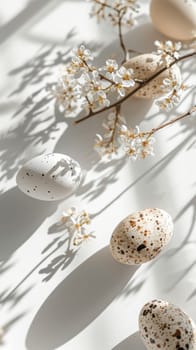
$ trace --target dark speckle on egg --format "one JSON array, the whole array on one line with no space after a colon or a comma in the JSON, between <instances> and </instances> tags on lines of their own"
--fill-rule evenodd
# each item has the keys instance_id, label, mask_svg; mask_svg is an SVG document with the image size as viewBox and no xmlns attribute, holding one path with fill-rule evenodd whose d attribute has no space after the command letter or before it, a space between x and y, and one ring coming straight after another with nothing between
<instances>
[{"instance_id":1,"label":"dark speckle on egg","mask_svg":"<svg viewBox=\"0 0 196 350\"><path fill-rule=\"evenodd\" d=\"M110 246L112 255L116 261L124 264L135 265L144 263L156 257L163 249L167 244L171 238L173 233L173 222L171 217L168 213L161 209L155 208L149 208L133 213L119 223L119 225L115 228L110 241ZM158 226L159 230L157 228L157 222Z\"/></svg>"},{"instance_id":2,"label":"dark speckle on egg","mask_svg":"<svg viewBox=\"0 0 196 350\"><path fill-rule=\"evenodd\" d=\"M157 348L167 350L196 350L196 328L194 323L188 315L183 312L180 308L166 301L160 300L154 300L146 304L145 304L140 313L139 318L139 328L141 337L147 349L153 350L157 350Z\"/></svg>"},{"instance_id":3,"label":"dark speckle on egg","mask_svg":"<svg viewBox=\"0 0 196 350\"><path fill-rule=\"evenodd\" d=\"M146 248L147 247L143 244L142 244L137 247L137 251L140 252L141 250Z\"/></svg>"},{"instance_id":4,"label":"dark speckle on egg","mask_svg":"<svg viewBox=\"0 0 196 350\"><path fill-rule=\"evenodd\" d=\"M81 179L81 169L78 163L67 155L56 153L48 155L41 155L34 158L25 163L20 169L17 175L16 179L18 187L25 193L34 198L47 201L64 199L75 191L79 184ZM72 169L72 173L70 170L70 165Z\"/></svg>"}]
</instances>

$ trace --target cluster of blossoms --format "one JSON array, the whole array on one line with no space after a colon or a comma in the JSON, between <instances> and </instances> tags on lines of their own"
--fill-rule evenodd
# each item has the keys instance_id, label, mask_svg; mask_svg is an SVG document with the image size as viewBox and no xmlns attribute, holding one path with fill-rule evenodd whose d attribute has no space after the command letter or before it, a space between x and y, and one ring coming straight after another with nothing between
<instances>
[{"instance_id":1,"label":"cluster of blossoms","mask_svg":"<svg viewBox=\"0 0 196 350\"><path fill-rule=\"evenodd\" d=\"M83 242L96 237L94 233L95 232L87 232L87 226L91 223L90 218L88 213L84 210L83 211L78 213L75 207L71 207L67 212L63 212L63 214L60 220L60 224L65 226L65 228L73 238L73 244L77 246L82 244Z\"/></svg>"},{"instance_id":2,"label":"cluster of blossoms","mask_svg":"<svg viewBox=\"0 0 196 350\"><path fill-rule=\"evenodd\" d=\"M153 145L155 141L152 132L141 132L138 126L135 127L135 129L129 129L126 122L125 118L119 114L115 113L110 113L107 119L102 123L105 132L103 136L97 133L94 147L100 156L110 156L120 150L122 150L124 154L128 155L129 158L133 160L142 159L146 158L148 156L154 156Z\"/></svg>"},{"instance_id":3,"label":"cluster of blossoms","mask_svg":"<svg viewBox=\"0 0 196 350\"><path fill-rule=\"evenodd\" d=\"M127 69L123 66L119 66L116 60L108 59L103 67L97 68L92 65L93 57L90 50L86 49L84 45L81 45L80 47L72 51L72 58L69 64L65 67L62 75L58 83L50 90L55 98L58 105L61 111L65 111L67 115L77 108L85 109L88 111L97 111L109 106L110 104L110 95L116 92L117 98L124 96L130 88L134 86L135 82L133 78L133 69Z\"/></svg>"},{"instance_id":4,"label":"cluster of blossoms","mask_svg":"<svg viewBox=\"0 0 196 350\"><path fill-rule=\"evenodd\" d=\"M80 47L73 50L72 53L72 58L68 64L63 69L62 74L57 84L53 86L50 90L55 98L60 110L61 111L65 111L66 115L70 114L77 109L84 109L87 113L91 113L99 111L110 106L112 98L116 95L116 99L120 99L130 92L130 89L134 87L137 81L132 68L128 69L122 65L119 65L115 59L107 59L104 65L97 69L93 64L94 58L90 50L88 50L83 44ZM165 91L169 91L165 98L157 101L157 105L162 109L170 110L173 107L180 102L182 94L186 87L186 86L170 74L169 78L164 80L162 86ZM166 65L171 64L175 60L179 58L179 51L181 47L181 43L174 43L170 41L163 42L155 41L157 48L156 54L160 57L160 65Z\"/></svg>"},{"instance_id":5,"label":"cluster of blossoms","mask_svg":"<svg viewBox=\"0 0 196 350\"><path fill-rule=\"evenodd\" d=\"M93 4L91 12L91 16L95 16L100 20L104 19L105 20L109 19L113 25L119 25L119 20L122 25L132 26L134 23L134 16L133 18L134 13L138 13L140 7L137 0L88 0L94 3Z\"/></svg>"},{"instance_id":6,"label":"cluster of blossoms","mask_svg":"<svg viewBox=\"0 0 196 350\"><path fill-rule=\"evenodd\" d=\"M143 159L147 157L148 156L153 156L154 154L153 145L155 141L154 137L153 137L151 132L141 132L139 128L139 126L137 126L133 129L129 129L126 125L122 125L121 128L119 135L119 139L124 151L132 160Z\"/></svg>"},{"instance_id":7,"label":"cluster of blossoms","mask_svg":"<svg viewBox=\"0 0 196 350\"><path fill-rule=\"evenodd\" d=\"M181 102L181 98L182 100L183 92L189 87L183 83L179 82L173 78L171 77L172 78L165 79L164 78L162 87L164 91L168 90L168 93L164 99L161 99L156 102L156 103L162 111L163 110L169 111Z\"/></svg>"},{"instance_id":8,"label":"cluster of blossoms","mask_svg":"<svg viewBox=\"0 0 196 350\"><path fill-rule=\"evenodd\" d=\"M104 131L103 136L99 134L96 135L95 148L100 154L110 156L115 153L120 149L132 159L141 159L145 158L149 155L153 155L153 147L154 139L151 132L147 133L140 132L138 126L133 130L128 128L125 119L118 113L119 107L123 101L131 95L136 85L138 90L138 80L135 72L130 68L126 68L122 63L121 65L114 59L107 59L104 65L98 68L94 66L93 62L94 58L90 50L83 45L72 51L72 57L70 61L64 68L60 79L57 85L52 88L52 92L61 111L65 111L66 116L76 109L84 109L87 114L84 118L89 117L99 112L104 111L112 107L116 107L116 111L109 114L106 120L103 124ZM168 111L180 102L184 90L187 88L185 84L181 83L181 79L171 71L167 79L163 80L161 88L163 89L163 97L155 102L160 108ZM155 41L157 49L156 53L160 59L160 67L166 69L174 64L179 58L179 51L181 48L181 43L174 43L170 41L163 42ZM122 3L117 1L112 4L115 5L116 11L120 11ZM107 7L110 3L105 0L104 3L96 2L96 4L104 7L107 2ZM147 82L141 80L139 89ZM115 98L117 103L110 103ZM84 238L83 234L80 238Z\"/></svg>"},{"instance_id":9,"label":"cluster of blossoms","mask_svg":"<svg viewBox=\"0 0 196 350\"><path fill-rule=\"evenodd\" d=\"M177 60L180 56L179 51L181 50L182 46L181 42L173 42L169 40L164 42L161 42L157 40L154 43L157 48L156 55L157 53L160 57L160 65L163 64L167 66L172 62L170 61Z\"/></svg>"},{"instance_id":10,"label":"cluster of blossoms","mask_svg":"<svg viewBox=\"0 0 196 350\"><path fill-rule=\"evenodd\" d=\"M105 155L110 155L117 152L118 145L116 142L115 135L116 129L118 126L118 119L117 121L118 116L113 112L111 112L103 123L102 126L104 130L104 132L103 136L99 134L96 134L96 137L94 146L95 150L99 153L100 156Z\"/></svg>"},{"instance_id":11,"label":"cluster of blossoms","mask_svg":"<svg viewBox=\"0 0 196 350\"><path fill-rule=\"evenodd\" d=\"M181 79L177 79L170 71L170 74L168 78L163 80L163 83L161 87L165 93L166 91L167 93L165 98L159 99L156 103L162 111L163 110L169 111L173 108L180 103L183 93L187 88L187 86L183 83L181 83ZM166 67L170 65L172 61L179 59L180 55L179 52L182 48L182 44L179 42L176 43L171 41L161 42L157 40L156 42L155 40L155 45L157 48L156 55L157 53L160 57L160 65L165 65Z\"/></svg>"}]
</instances>

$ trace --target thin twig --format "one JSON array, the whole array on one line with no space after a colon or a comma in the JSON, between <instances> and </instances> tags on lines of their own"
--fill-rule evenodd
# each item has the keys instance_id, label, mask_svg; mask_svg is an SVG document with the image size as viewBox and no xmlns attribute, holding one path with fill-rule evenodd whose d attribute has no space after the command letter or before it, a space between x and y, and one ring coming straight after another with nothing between
<instances>
[{"instance_id":1,"label":"thin twig","mask_svg":"<svg viewBox=\"0 0 196 350\"><path fill-rule=\"evenodd\" d=\"M117 12L119 12L119 10L114 7L113 7L110 5L106 3L104 3L98 0L95 0L96 3L102 6L104 7L102 8L106 7L111 9Z\"/></svg>"},{"instance_id":2,"label":"thin twig","mask_svg":"<svg viewBox=\"0 0 196 350\"><path fill-rule=\"evenodd\" d=\"M114 142L116 131L119 118L121 106L119 105L117 105L116 108L116 113L114 123L113 131L111 137L110 143L112 143L113 145Z\"/></svg>"},{"instance_id":3,"label":"thin twig","mask_svg":"<svg viewBox=\"0 0 196 350\"><path fill-rule=\"evenodd\" d=\"M178 116L170 121L167 122L163 124L156 128L154 128L149 132L148 132L144 134L151 134L151 135L164 128L177 122L178 121L183 119L189 116L193 113L196 112L196 105L194 106L187 112L179 116Z\"/></svg>"},{"instance_id":4,"label":"thin twig","mask_svg":"<svg viewBox=\"0 0 196 350\"><path fill-rule=\"evenodd\" d=\"M124 10L122 10L119 14L118 26L118 30L120 45L123 52L123 59L121 63L122 63L122 64L126 62L127 57L128 53L128 51L124 42L122 31L122 19L124 15Z\"/></svg>"},{"instance_id":5,"label":"thin twig","mask_svg":"<svg viewBox=\"0 0 196 350\"><path fill-rule=\"evenodd\" d=\"M172 61L169 65L164 67L147 79L133 90L126 95L121 99L115 102L109 106L107 107L105 107L100 110L90 113L87 115L78 120L75 121L76 125L77 124L81 122L90 118L117 106L118 105L122 104L124 102L129 98L134 95L145 86L165 71L170 68L175 64L181 61L192 57L196 55L196 51L189 53L182 56L174 61Z\"/></svg>"}]
</instances>

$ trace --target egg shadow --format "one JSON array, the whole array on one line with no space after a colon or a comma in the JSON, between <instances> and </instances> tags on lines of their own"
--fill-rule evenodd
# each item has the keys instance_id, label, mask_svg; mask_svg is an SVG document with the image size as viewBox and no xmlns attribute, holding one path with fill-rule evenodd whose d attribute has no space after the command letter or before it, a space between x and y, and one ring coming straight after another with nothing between
<instances>
[{"instance_id":1,"label":"egg shadow","mask_svg":"<svg viewBox=\"0 0 196 350\"><path fill-rule=\"evenodd\" d=\"M145 346L144 345L141 340L139 332L137 332L128 337L120 343L113 348L112 350L146 350Z\"/></svg>"},{"instance_id":2,"label":"egg shadow","mask_svg":"<svg viewBox=\"0 0 196 350\"><path fill-rule=\"evenodd\" d=\"M24 194L17 188L13 188L0 196L0 219L1 227L0 238L1 242L0 247L0 254L1 260L6 261L16 249L20 247L35 231L45 219L53 213L56 208L57 204L53 202L45 202L36 200L28 197Z\"/></svg>"},{"instance_id":3,"label":"egg shadow","mask_svg":"<svg viewBox=\"0 0 196 350\"><path fill-rule=\"evenodd\" d=\"M117 297L121 290L127 283L136 271L138 267L125 266L114 261L109 251L109 247L106 246L88 259L73 271L54 291L48 298L36 315L31 325L27 335L26 344L28 350L52 350L59 347L67 342L74 337L92 322L95 318L99 316L110 303Z\"/></svg>"}]
</instances>

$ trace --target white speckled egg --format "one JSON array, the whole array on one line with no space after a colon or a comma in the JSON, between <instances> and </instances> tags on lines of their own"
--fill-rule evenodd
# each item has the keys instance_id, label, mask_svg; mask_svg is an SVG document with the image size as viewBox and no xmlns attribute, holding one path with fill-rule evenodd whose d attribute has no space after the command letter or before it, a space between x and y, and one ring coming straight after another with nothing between
<instances>
[{"instance_id":1,"label":"white speckled egg","mask_svg":"<svg viewBox=\"0 0 196 350\"><path fill-rule=\"evenodd\" d=\"M175 40L187 41L196 38L196 2L192 0L151 0L150 11L152 22L156 29L166 36L171 38Z\"/></svg>"},{"instance_id":2,"label":"white speckled egg","mask_svg":"<svg viewBox=\"0 0 196 350\"><path fill-rule=\"evenodd\" d=\"M149 208L134 213L122 220L113 232L110 243L111 252L115 260L121 263L131 265L135 265L144 263L156 257L169 242L173 233L173 222L171 217L168 213L161 209L153 208L154 209Z\"/></svg>"},{"instance_id":3,"label":"white speckled egg","mask_svg":"<svg viewBox=\"0 0 196 350\"><path fill-rule=\"evenodd\" d=\"M172 350L196 350L196 328L194 323L191 318L178 307L166 301L160 300L154 300L146 304L145 304L140 313L139 320L139 328L141 337L145 345L148 350L155 350L159 349Z\"/></svg>"},{"instance_id":4,"label":"white speckled egg","mask_svg":"<svg viewBox=\"0 0 196 350\"><path fill-rule=\"evenodd\" d=\"M41 200L50 201L59 200L64 198L68 195L75 191L78 186L80 182L81 176L81 169L79 164L74 160L67 155L55 153L50 154L38 156L25 163L19 171L17 175L16 181L19 188L23 192L31 197Z\"/></svg>"},{"instance_id":5,"label":"white speckled egg","mask_svg":"<svg viewBox=\"0 0 196 350\"><path fill-rule=\"evenodd\" d=\"M132 77L142 80L146 80L148 79L162 69L164 66L162 63L160 66L160 56L153 54L143 54L132 58L123 65L127 68L132 68L134 72ZM163 80L167 78L167 80L171 76L175 81L176 79L180 85L181 81L181 75L179 67L177 65L173 65L172 67L166 70L159 75L145 86L133 95L136 97L148 99L156 99L162 97L167 94L168 94L168 90L164 90L161 86L163 85ZM134 87L129 90L130 91L136 89Z\"/></svg>"}]
</instances>

